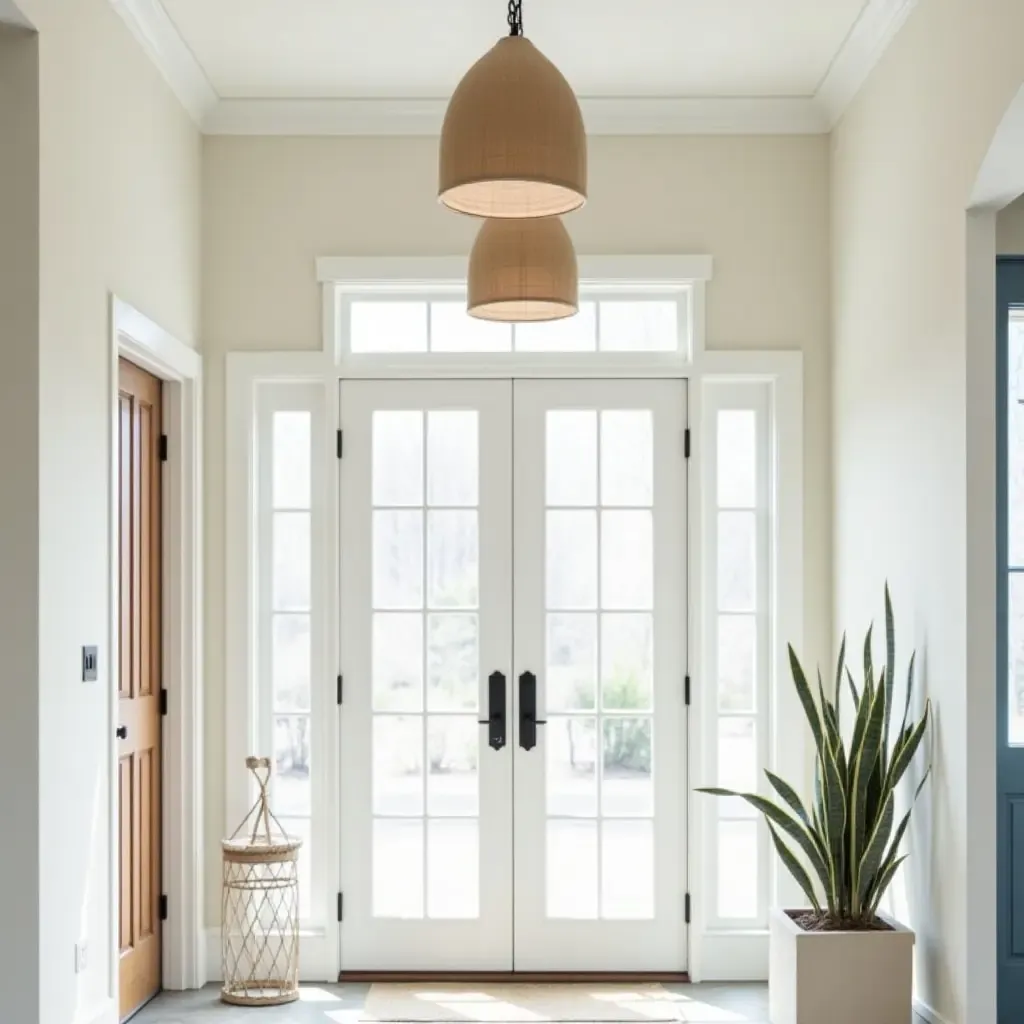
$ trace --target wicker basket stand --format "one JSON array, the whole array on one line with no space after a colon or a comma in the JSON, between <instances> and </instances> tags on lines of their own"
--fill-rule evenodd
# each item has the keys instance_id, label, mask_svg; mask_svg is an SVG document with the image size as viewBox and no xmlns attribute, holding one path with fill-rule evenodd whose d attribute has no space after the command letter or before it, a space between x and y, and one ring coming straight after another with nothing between
<instances>
[{"instance_id":1,"label":"wicker basket stand","mask_svg":"<svg viewBox=\"0 0 1024 1024\"><path fill-rule=\"evenodd\" d=\"M223 875L222 906L222 1001L239 1006L273 1006L298 1000L298 931L299 917L298 860L302 839L288 836L270 810L267 788L271 772L271 759L250 757L245 762L259 784L260 796L232 837L222 841Z\"/></svg>"}]
</instances>

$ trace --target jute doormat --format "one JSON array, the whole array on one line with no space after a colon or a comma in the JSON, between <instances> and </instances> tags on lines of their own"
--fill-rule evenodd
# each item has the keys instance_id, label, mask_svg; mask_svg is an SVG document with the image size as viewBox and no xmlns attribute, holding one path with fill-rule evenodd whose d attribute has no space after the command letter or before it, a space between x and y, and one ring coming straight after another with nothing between
<instances>
[{"instance_id":1,"label":"jute doormat","mask_svg":"<svg viewBox=\"0 0 1024 1024\"><path fill-rule=\"evenodd\" d=\"M515 1024L519 1022L674 1022L686 1020L686 1000L657 984L529 984L373 983L358 1021L403 1024L441 1024L460 1022L479 1022L483 1024Z\"/></svg>"}]
</instances>

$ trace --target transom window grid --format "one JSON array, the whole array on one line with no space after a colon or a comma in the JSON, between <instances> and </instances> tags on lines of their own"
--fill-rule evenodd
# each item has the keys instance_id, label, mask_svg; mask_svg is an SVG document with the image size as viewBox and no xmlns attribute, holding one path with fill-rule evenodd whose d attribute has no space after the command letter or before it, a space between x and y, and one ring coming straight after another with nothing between
<instances>
[{"instance_id":1,"label":"transom window grid","mask_svg":"<svg viewBox=\"0 0 1024 1024\"><path fill-rule=\"evenodd\" d=\"M654 916L654 798L653 753L654 688L653 417L650 410L572 410L548 411L546 418L546 488L547 786L547 916L557 918L648 919Z\"/></svg>"},{"instance_id":2,"label":"transom window grid","mask_svg":"<svg viewBox=\"0 0 1024 1024\"><path fill-rule=\"evenodd\" d=\"M550 362L584 365L599 359L613 368L641 360L649 364L687 365L692 359L696 302L694 283L637 285L616 287L581 285L580 310L576 316L548 323L510 324L481 321L467 315L465 286L451 283L427 283L417 286L335 286L333 297L334 343L341 362L355 365L399 361L405 366L454 364L467 361L517 365Z\"/></svg>"},{"instance_id":3,"label":"transom window grid","mask_svg":"<svg viewBox=\"0 0 1024 1024\"><path fill-rule=\"evenodd\" d=\"M709 388L711 403L704 457L710 461L710 486L705 491L706 581L706 663L709 668L709 768L719 786L744 792L764 792L764 772L769 760L771 632L772 611L770 394L768 384L733 384ZM768 837L759 814L741 798L701 798L710 824L707 833L708 861L715 873L709 926L725 929L766 927L770 891Z\"/></svg>"}]
</instances>

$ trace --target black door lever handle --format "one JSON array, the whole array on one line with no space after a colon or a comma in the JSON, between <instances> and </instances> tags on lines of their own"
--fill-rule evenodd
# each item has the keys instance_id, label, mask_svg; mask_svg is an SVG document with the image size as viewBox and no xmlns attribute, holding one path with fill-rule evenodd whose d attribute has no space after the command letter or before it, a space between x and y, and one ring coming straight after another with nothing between
<instances>
[{"instance_id":1,"label":"black door lever handle","mask_svg":"<svg viewBox=\"0 0 1024 1024\"><path fill-rule=\"evenodd\" d=\"M519 744L522 749L529 751L536 747L538 726L547 724L545 720L537 719L537 680L535 674L530 671L525 671L519 675Z\"/></svg>"},{"instance_id":2,"label":"black door lever handle","mask_svg":"<svg viewBox=\"0 0 1024 1024\"><path fill-rule=\"evenodd\" d=\"M506 742L506 716L505 712L506 698L506 682L504 674L500 672L494 672L488 678L488 717L479 720L479 724L488 726L488 742L492 749L499 750L503 748Z\"/></svg>"}]
</instances>

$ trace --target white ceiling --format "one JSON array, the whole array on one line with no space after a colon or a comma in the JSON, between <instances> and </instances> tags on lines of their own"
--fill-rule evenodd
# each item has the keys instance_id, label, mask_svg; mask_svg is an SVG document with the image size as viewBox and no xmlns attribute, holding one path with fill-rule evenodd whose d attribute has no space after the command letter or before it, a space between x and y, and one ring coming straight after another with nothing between
<instances>
[{"instance_id":1,"label":"white ceiling","mask_svg":"<svg viewBox=\"0 0 1024 1024\"><path fill-rule=\"evenodd\" d=\"M868 0L523 0L525 33L559 66L578 95L590 97L810 97L817 89ZM170 17L220 97L354 98L435 98L448 96L465 70L506 30L506 0L162 0Z\"/></svg>"},{"instance_id":2,"label":"white ceiling","mask_svg":"<svg viewBox=\"0 0 1024 1024\"><path fill-rule=\"evenodd\" d=\"M821 132L835 123L917 0L522 0L526 34L559 66L580 98L588 133L628 134ZM507 0L110 0L205 132L289 134L433 134L439 129L445 103L464 71L507 31Z\"/></svg>"}]
</instances>

